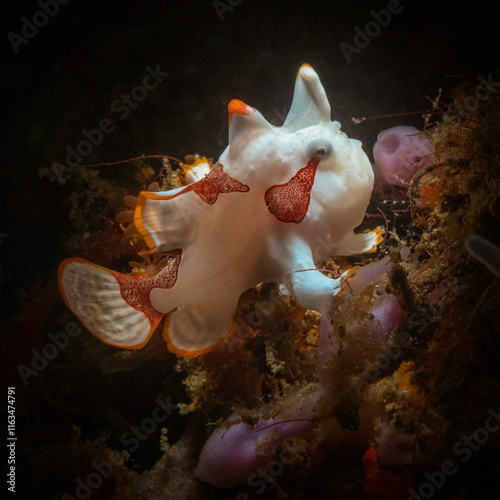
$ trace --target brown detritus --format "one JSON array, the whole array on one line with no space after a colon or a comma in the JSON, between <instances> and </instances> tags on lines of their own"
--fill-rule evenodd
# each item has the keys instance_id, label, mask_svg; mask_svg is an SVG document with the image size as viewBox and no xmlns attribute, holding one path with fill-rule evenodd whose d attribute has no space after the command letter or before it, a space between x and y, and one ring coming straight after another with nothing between
<instances>
[{"instance_id":1,"label":"brown detritus","mask_svg":"<svg viewBox=\"0 0 500 500\"><path fill-rule=\"evenodd\" d=\"M137 171L135 175L135 180L142 185L146 185L153 177L155 172L153 168L147 163L143 160L137 160L136 165Z\"/></svg>"},{"instance_id":2,"label":"brown detritus","mask_svg":"<svg viewBox=\"0 0 500 500\"><path fill-rule=\"evenodd\" d=\"M195 163L196 157L196 156L192 154L189 154L185 156L185 164L187 165L191 165Z\"/></svg>"},{"instance_id":3,"label":"brown detritus","mask_svg":"<svg viewBox=\"0 0 500 500\"><path fill-rule=\"evenodd\" d=\"M393 264L392 270L390 274L390 283L394 291L400 299L402 304L406 310L412 310L415 305L415 298L414 291L411 285L408 280L408 277L403 268L399 263Z\"/></svg>"}]
</instances>

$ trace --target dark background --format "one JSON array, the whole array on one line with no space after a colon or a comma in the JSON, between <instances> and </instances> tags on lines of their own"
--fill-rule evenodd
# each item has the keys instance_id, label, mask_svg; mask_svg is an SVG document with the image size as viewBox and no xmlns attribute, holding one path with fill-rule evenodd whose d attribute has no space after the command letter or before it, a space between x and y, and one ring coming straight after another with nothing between
<instances>
[{"instance_id":1,"label":"dark background","mask_svg":"<svg viewBox=\"0 0 500 500\"><path fill-rule=\"evenodd\" d=\"M66 146L75 147L83 139L82 130L95 128L103 118L109 117L116 126L82 163L113 162L145 154L165 153L180 158L191 152L217 158L227 145L227 103L233 98L240 98L263 113L273 124L280 125L290 105L296 71L306 61L318 72L331 103L332 113L349 136L362 140L369 156L379 131L401 123L421 127L424 121L418 114L373 120L355 126L350 118L426 110L442 88L446 102L446 91L464 80L472 82L498 70L498 28L494 2L461 3L401 0L402 10L348 63L339 46L342 42L354 44L355 28L363 29L372 18L370 11L386 10L388 1L315 1L277 2L244 0L219 16L212 1L153 1L149 2L70 0L15 54L7 33L21 34L23 15L31 20L40 7L35 1L11 2L2 15L2 26L0 166L2 178L0 193L6 212L0 225L0 233L11 235L2 239L1 253L11 252L10 269L18 274L48 246L42 266L60 261L58 239L67 229L67 219L59 196L67 197L71 182L61 189L38 179L39 168L66 159ZM171 74L121 121L110 109L112 102L142 82L147 66L158 66ZM121 165L106 168L106 173L119 175L128 167ZM32 244L38 237L44 244Z\"/></svg>"},{"instance_id":2,"label":"dark background","mask_svg":"<svg viewBox=\"0 0 500 500\"><path fill-rule=\"evenodd\" d=\"M180 158L191 152L217 158L227 145L227 103L236 97L257 108L272 124L281 125L291 102L296 72L302 63L309 62L318 73L332 105L332 114L349 136L362 140L368 156L380 130L400 124L424 126L420 114L377 119L355 125L350 118L416 112L427 109L442 87L444 102L450 102L447 91L463 81L478 82L478 77L498 72L498 18L493 1L469 3L400 0L403 10L348 63L339 46L342 41L353 45L356 26L362 30L373 19L369 11L386 9L388 1L313 1L278 2L245 0L223 13L222 21L211 1L70 1L26 44L21 45L16 55L6 35L10 32L20 35L24 16L31 20L40 7L35 1L8 2L2 13L1 108L0 157L2 215L0 222L2 352L7 360L3 370L7 384L21 386L15 365L31 360L30 349L42 343L42 331L49 329L54 306L63 307L55 286L59 261L68 256L64 242L71 231L68 200L72 189L71 175L63 186L39 177L39 169L66 158L66 145L74 147L83 139L82 130L95 128L103 118L109 117L117 127L85 158L85 163L111 162L147 154L168 154ZM111 102L141 83L149 65L170 73L123 121L110 110ZM56 433L55 421L64 437L71 420L58 411L32 409L39 434L44 432L44 424ZM108 166L102 174L127 179L127 165ZM146 389L139 385L130 389L129 395ZM157 389L153 382L146 392L153 396ZM83 385L74 389L91 398ZM94 393L96 399L103 398L102 387ZM32 443L19 442L28 451Z\"/></svg>"}]
</instances>

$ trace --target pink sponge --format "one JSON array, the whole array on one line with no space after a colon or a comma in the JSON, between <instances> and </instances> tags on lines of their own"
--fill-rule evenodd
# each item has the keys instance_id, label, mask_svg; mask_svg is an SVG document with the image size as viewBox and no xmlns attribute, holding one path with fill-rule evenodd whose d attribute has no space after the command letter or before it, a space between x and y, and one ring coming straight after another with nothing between
<instances>
[{"instance_id":1,"label":"pink sponge","mask_svg":"<svg viewBox=\"0 0 500 500\"><path fill-rule=\"evenodd\" d=\"M404 187L408 187L411 179L419 169L429 166L434 160L434 150L427 137L414 127L404 126L399 126L381 131L373 148L373 153L377 174L386 182L392 185Z\"/></svg>"}]
</instances>

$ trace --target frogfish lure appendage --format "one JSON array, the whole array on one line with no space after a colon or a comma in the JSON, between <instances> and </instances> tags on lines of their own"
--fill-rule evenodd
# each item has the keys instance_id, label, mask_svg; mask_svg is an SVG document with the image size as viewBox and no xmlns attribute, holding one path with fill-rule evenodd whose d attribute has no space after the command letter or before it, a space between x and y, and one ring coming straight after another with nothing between
<instances>
[{"instance_id":1,"label":"frogfish lure appendage","mask_svg":"<svg viewBox=\"0 0 500 500\"><path fill-rule=\"evenodd\" d=\"M303 65L298 72L291 108L282 127L274 127L255 109L238 100L229 103L229 144L212 170L197 176L191 184L164 192L140 192L133 222L149 246L149 253L167 253L170 261L156 276L134 277L115 272L79 258L66 259L59 267L59 285L64 301L90 332L104 342L124 348L139 348L145 345L164 316L168 314L163 333L169 349L181 356L196 356L212 349L231 328L239 297L246 290L262 282L277 282L285 293L294 295L301 307L314 309L330 320L333 316L340 280L328 278L320 272L297 272L312 269L328 256L353 254L373 251L381 240L381 232L378 228L365 234L355 234L352 230L362 222L373 188L372 167L359 141L348 138L340 129L340 124L330 118L330 105L318 76L309 65Z\"/></svg>"}]
</instances>

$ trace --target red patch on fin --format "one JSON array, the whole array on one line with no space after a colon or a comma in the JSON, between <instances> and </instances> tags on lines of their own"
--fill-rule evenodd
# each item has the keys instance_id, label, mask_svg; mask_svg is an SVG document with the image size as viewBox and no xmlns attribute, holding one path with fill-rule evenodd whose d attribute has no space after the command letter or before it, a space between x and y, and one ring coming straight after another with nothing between
<instances>
[{"instance_id":1,"label":"red patch on fin","mask_svg":"<svg viewBox=\"0 0 500 500\"><path fill-rule=\"evenodd\" d=\"M218 162L206 176L182 191L184 192L192 190L206 203L210 205L214 204L217 200L219 194L235 192L247 192L251 189L246 185L240 182L223 172L223 165Z\"/></svg>"},{"instance_id":2,"label":"red patch on fin","mask_svg":"<svg viewBox=\"0 0 500 500\"><path fill-rule=\"evenodd\" d=\"M200 197L202 201L210 205L214 204L217 201L219 194L235 192L246 192L250 191L250 187L242 183L223 172L223 165L218 162L206 176L194 183L187 186L180 191L169 195L161 195L151 192L141 192L139 195L136 209L134 215L134 222L138 230L144 238L150 250L154 249L156 245L151 236L150 232L143 223L144 212L147 200L170 200L192 191ZM148 251L139 253L143 254L151 252Z\"/></svg>"},{"instance_id":3,"label":"red patch on fin","mask_svg":"<svg viewBox=\"0 0 500 500\"><path fill-rule=\"evenodd\" d=\"M121 295L126 302L134 308L144 313L152 323L158 324L165 314L156 310L151 304L149 297L150 291L154 288L158 288L167 289L172 288L177 280L178 270L180 264L182 251L181 249L176 249L168 252L173 258L157 275L150 277L144 277L140 278L127 276L114 271L110 271L119 283Z\"/></svg>"},{"instance_id":4,"label":"red patch on fin","mask_svg":"<svg viewBox=\"0 0 500 500\"><path fill-rule=\"evenodd\" d=\"M267 208L276 218L282 222L287 222L300 223L304 218L307 213L310 201L311 192L315 177L316 169L319 163L319 158L312 158L305 167L299 170L287 183L270 187L265 194L265 200Z\"/></svg>"}]
</instances>

